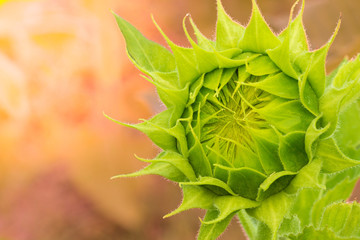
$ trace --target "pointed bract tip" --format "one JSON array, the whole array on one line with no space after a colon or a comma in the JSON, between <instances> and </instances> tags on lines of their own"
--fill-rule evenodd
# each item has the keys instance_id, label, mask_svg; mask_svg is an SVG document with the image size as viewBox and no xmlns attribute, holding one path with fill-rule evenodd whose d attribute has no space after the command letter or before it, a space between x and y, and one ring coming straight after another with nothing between
<instances>
[{"instance_id":1,"label":"pointed bract tip","mask_svg":"<svg viewBox=\"0 0 360 240\"><path fill-rule=\"evenodd\" d=\"M325 46L330 47L338 33L341 25L342 19L342 14L340 13L339 19L337 23L337 25L334 31L334 32L331 37L329 41L327 42Z\"/></svg>"},{"instance_id":2,"label":"pointed bract tip","mask_svg":"<svg viewBox=\"0 0 360 240\"><path fill-rule=\"evenodd\" d=\"M120 121L115 119L111 117L105 113L103 111L103 115L110 120L114 122L123 126L137 129L135 125L134 127L134 125L121 122Z\"/></svg>"},{"instance_id":3,"label":"pointed bract tip","mask_svg":"<svg viewBox=\"0 0 360 240\"><path fill-rule=\"evenodd\" d=\"M153 15L154 14L151 14L151 18L153 23L165 40L170 47L170 48L177 47L177 45L168 38L168 37L161 28L156 21Z\"/></svg>"},{"instance_id":4,"label":"pointed bract tip","mask_svg":"<svg viewBox=\"0 0 360 240\"><path fill-rule=\"evenodd\" d=\"M147 159L139 157L138 155L134 154L134 157L140 161L145 162L151 162L152 160Z\"/></svg>"},{"instance_id":5,"label":"pointed bract tip","mask_svg":"<svg viewBox=\"0 0 360 240\"><path fill-rule=\"evenodd\" d=\"M190 18L191 17L189 13L187 13L183 19L183 30L187 38L191 45L195 48L197 45L190 35L187 29L186 25L186 21L188 18L190 22L191 21Z\"/></svg>"},{"instance_id":6,"label":"pointed bract tip","mask_svg":"<svg viewBox=\"0 0 360 240\"><path fill-rule=\"evenodd\" d=\"M223 6L221 0L217 0L217 8L219 8L223 9Z\"/></svg>"},{"instance_id":7,"label":"pointed bract tip","mask_svg":"<svg viewBox=\"0 0 360 240\"><path fill-rule=\"evenodd\" d=\"M112 180L119 178L122 178L124 176L120 175L115 175L117 176L113 176L109 179Z\"/></svg>"},{"instance_id":8,"label":"pointed bract tip","mask_svg":"<svg viewBox=\"0 0 360 240\"><path fill-rule=\"evenodd\" d=\"M293 15L295 8L298 4L300 0L297 0L292 6L290 12L290 23L292 21Z\"/></svg>"},{"instance_id":9,"label":"pointed bract tip","mask_svg":"<svg viewBox=\"0 0 360 240\"><path fill-rule=\"evenodd\" d=\"M260 9L259 8L256 0L252 0L252 7L253 11L256 10L260 12Z\"/></svg>"}]
</instances>

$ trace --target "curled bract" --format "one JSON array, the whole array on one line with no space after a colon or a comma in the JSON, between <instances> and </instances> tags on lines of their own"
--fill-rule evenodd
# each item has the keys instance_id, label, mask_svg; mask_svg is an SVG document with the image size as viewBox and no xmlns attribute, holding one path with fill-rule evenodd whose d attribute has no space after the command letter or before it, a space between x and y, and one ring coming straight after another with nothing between
<instances>
[{"instance_id":1,"label":"curled bract","mask_svg":"<svg viewBox=\"0 0 360 240\"><path fill-rule=\"evenodd\" d=\"M198 238L203 239L214 239L224 230L233 216L242 209L251 209L252 216L261 220L275 233L282 221L271 223L266 217L258 215L257 211L278 201L286 205L291 202L291 194L304 187L322 188L318 178L320 171L327 173L337 172L359 164L360 156L360 137L354 134L348 124L354 124L359 131L359 124L351 122L360 120L360 108L359 59L345 63L335 72L327 77L325 73L325 62L328 50L339 28L339 23L331 39L319 49L310 52L302 20L304 1L298 15L293 19L292 15L295 4L291 11L289 23L286 29L278 35L274 34L263 18L254 0L251 19L246 28L233 20L226 14L219 0L215 40L210 40L202 35L190 17L185 17L183 24L185 33L192 47L186 48L175 45L155 23L170 47L171 51L147 39L128 22L116 15L116 19L126 41L128 54L133 63L150 78L167 109L150 119L134 125L121 124L135 128L145 133L163 151L152 160L139 159L150 163L147 167L135 173L119 176L123 177L156 174L180 183L184 195L182 204L167 217L191 208L207 209ZM197 40L192 39L187 28L188 22L192 27ZM355 112L358 117L354 120L350 115Z\"/></svg>"}]
</instances>

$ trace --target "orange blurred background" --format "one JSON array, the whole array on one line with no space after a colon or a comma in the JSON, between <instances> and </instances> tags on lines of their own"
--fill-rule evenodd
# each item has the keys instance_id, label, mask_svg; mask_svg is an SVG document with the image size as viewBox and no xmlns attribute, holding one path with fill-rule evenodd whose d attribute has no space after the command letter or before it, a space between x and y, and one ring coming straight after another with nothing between
<instances>
[{"instance_id":1,"label":"orange blurred background","mask_svg":"<svg viewBox=\"0 0 360 240\"><path fill-rule=\"evenodd\" d=\"M215 33L216 0L52 0L2 1L0 7L0 208L0 240L112 240L116 239L143 240L194 240L199 226L198 218L204 212L193 210L165 220L161 217L178 206L181 200L181 192L177 186L157 176L151 176L132 179L110 180L111 176L138 170L145 165L134 158L134 153L147 159L156 155L159 151L142 133L116 125L104 117L103 112L117 119L127 122L137 122L139 118L147 118L162 110L163 106L157 98L154 88L140 77L139 73L127 58L124 41L110 10L114 11L129 21L149 38L162 44L166 44L151 21L150 14L154 15L156 20L171 39L183 46L188 44L182 31L181 22L186 13L190 13L200 29L210 38ZM351 0L307 0L304 19L312 48L318 48L330 38L342 11L342 27L328 57L328 70L333 69L346 55L350 57L360 51L360 2ZM287 24L292 0L257 0L266 18L276 32L280 32ZM250 16L251 0L222 0L228 13L245 25ZM242 231L235 220L221 239L241 239ZM355 192L353 198L360 195Z\"/></svg>"}]
</instances>

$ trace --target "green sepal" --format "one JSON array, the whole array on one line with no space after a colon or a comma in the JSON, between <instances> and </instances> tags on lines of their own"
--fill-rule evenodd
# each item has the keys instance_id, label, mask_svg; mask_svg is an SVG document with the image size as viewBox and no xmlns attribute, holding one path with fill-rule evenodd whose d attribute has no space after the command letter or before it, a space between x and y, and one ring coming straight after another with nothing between
<instances>
[{"instance_id":1,"label":"green sepal","mask_svg":"<svg viewBox=\"0 0 360 240\"><path fill-rule=\"evenodd\" d=\"M175 182L183 182L188 181L188 179L184 174L184 173L174 166L175 165L166 161L154 161L148 160L145 162L151 162L150 164L145 167L142 169L136 172L127 174L121 174L113 177L110 179L123 178L134 177L150 175L158 175Z\"/></svg>"},{"instance_id":2,"label":"green sepal","mask_svg":"<svg viewBox=\"0 0 360 240\"><path fill-rule=\"evenodd\" d=\"M320 182L320 178L319 175L322 167L322 163L321 159L314 159L313 161L302 168L297 174L286 189L285 190L287 193L292 194L296 194L299 189L309 188L312 189L325 189L325 186Z\"/></svg>"},{"instance_id":3,"label":"green sepal","mask_svg":"<svg viewBox=\"0 0 360 240\"><path fill-rule=\"evenodd\" d=\"M210 51L214 50L215 44L216 43L212 41L205 37L200 31L197 27L192 18L190 16L189 18L190 22L194 31L197 41L197 45L201 48L205 50Z\"/></svg>"},{"instance_id":4,"label":"green sepal","mask_svg":"<svg viewBox=\"0 0 360 240\"><path fill-rule=\"evenodd\" d=\"M207 224L212 224L223 220L227 218L227 216L232 215L232 214L237 212L242 209L246 209L258 207L261 203L259 202L253 201L249 199L238 196L218 196L214 201L214 205L219 212L219 214L216 219L214 219L211 221L205 221L202 223Z\"/></svg>"},{"instance_id":5,"label":"green sepal","mask_svg":"<svg viewBox=\"0 0 360 240\"><path fill-rule=\"evenodd\" d=\"M201 223L206 224L213 224L217 222L220 222L227 218L228 216L232 215L242 209L248 209L257 207L262 203L254 201L238 196L220 196L214 199L214 205L218 211L218 216L210 221L204 221Z\"/></svg>"},{"instance_id":6,"label":"green sepal","mask_svg":"<svg viewBox=\"0 0 360 240\"><path fill-rule=\"evenodd\" d=\"M239 42L242 38L245 31L244 27L238 23L232 20L230 16L226 13L220 0L217 0L217 12L216 37L216 49L222 51L220 50L224 50L234 48L238 48L239 46Z\"/></svg>"},{"instance_id":7,"label":"green sepal","mask_svg":"<svg viewBox=\"0 0 360 240\"><path fill-rule=\"evenodd\" d=\"M231 168L223 166L217 165L218 164L214 165L216 166L227 171L228 171L228 177L229 175L228 181L227 183L234 192L243 197L250 199L255 200L257 196L257 190L262 182L266 179L266 175L253 169L247 168L246 167L240 168Z\"/></svg>"},{"instance_id":8,"label":"green sepal","mask_svg":"<svg viewBox=\"0 0 360 240\"><path fill-rule=\"evenodd\" d=\"M134 128L144 133L157 145L164 150L171 150L175 152L180 151L184 156L188 156L188 152L187 143L185 136L185 130L183 126L179 120L174 127L168 126L169 113L171 117L172 109L168 109L156 115L152 119L148 120L143 119L143 122L133 125L127 125Z\"/></svg>"},{"instance_id":9,"label":"green sepal","mask_svg":"<svg viewBox=\"0 0 360 240\"><path fill-rule=\"evenodd\" d=\"M183 113L186 106L186 102L188 101L189 92L189 88L188 85L184 87L181 89L177 88L173 88L173 86L166 84L169 86L165 86L164 83L157 81L153 81L145 76L143 76L144 78L155 86L160 99L165 105L168 109L172 108L172 112L169 118L169 122L172 124L176 123L177 119L179 119Z\"/></svg>"},{"instance_id":10,"label":"green sepal","mask_svg":"<svg viewBox=\"0 0 360 240\"><path fill-rule=\"evenodd\" d=\"M340 18L332 36L328 42L328 43L318 50L315 51L313 56L313 62L308 75L308 80L318 97L319 97L324 93L325 87L325 80L326 72L325 67L326 59L329 49L333 42L339 30L341 22Z\"/></svg>"},{"instance_id":11,"label":"green sepal","mask_svg":"<svg viewBox=\"0 0 360 240\"><path fill-rule=\"evenodd\" d=\"M275 132L271 129L264 130L260 129L251 129L249 132L251 135L255 145L257 154L259 158L262 167L267 175L284 170L278 152L279 145L278 138Z\"/></svg>"},{"instance_id":12,"label":"green sepal","mask_svg":"<svg viewBox=\"0 0 360 240\"><path fill-rule=\"evenodd\" d=\"M183 127L179 121L174 127L170 128L166 118L172 114L172 109L168 109L155 116L151 119L137 124L130 124L124 123L112 118L108 115L104 114L107 118L114 122L127 127L136 129L144 133L157 145L164 150L168 150L176 152L178 151L176 138L177 136L180 144L181 142L181 148L187 156L187 151L186 140L182 131L184 131Z\"/></svg>"},{"instance_id":13,"label":"green sepal","mask_svg":"<svg viewBox=\"0 0 360 240\"><path fill-rule=\"evenodd\" d=\"M205 74L202 74L199 78L192 83L189 90L189 94L188 101L186 105L187 109L188 108L195 102L198 95L200 91L204 84L204 80Z\"/></svg>"},{"instance_id":14,"label":"green sepal","mask_svg":"<svg viewBox=\"0 0 360 240\"><path fill-rule=\"evenodd\" d=\"M336 36L340 26L341 21L339 20L336 28L332 36L328 42L324 46L319 49L312 52L307 52L303 54L299 54L295 60L295 64L301 69L303 73L308 71L307 77L307 81L309 82L317 97L319 98L323 95L325 88L326 75L325 66L326 59L328 51Z\"/></svg>"},{"instance_id":15,"label":"green sepal","mask_svg":"<svg viewBox=\"0 0 360 240\"><path fill-rule=\"evenodd\" d=\"M270 75L263 80L255 82L249 82L244 84L258 88L279 97L289 99L299 99L299 93L298 82L285 74L281 72L276 74Z\"/></svg>"},{"instance_id":16,"label":"green sepal","mask_svg":"<svg viewBox=\"0 0 360 240\"><path fill-rule=\"evenodd\" d=\"M232 143L237 146L238 151L236 156L235 159L233 159L231 163L233 167L237 168L246 167L253 169L262 173L266 173L262 165L262 163L260 159L259 154L253 152L251 149L247 148L239 142L236 141L228 138L219 137L219 139L222 139ZM218 151L217 155L221 155L222 154ZM216 151L212 149L211 151ZM224 165L225 164L219 163L220 164Z\"/></svg>"},{"instance_id":17,"label":"green sepal","mask_svg":"<svg viewBox=\"0 0 360 240\"><path fill-rule=\"evenodd\" d=\"M271 60L268 56L262 55L250 61L246 64L246 71L250 74L256 76L262 76L271 74L279 72L280 70Z\"/></svg>"},{"instance_id":18,"label":"green sepal","mask_svg":"<svg viewBox=\"0 0 360 240\"><path fill-rule=\"evenodd\" d=\"M257 201L261 201L269 197L270 196L275 194L285 189L286 188L297 173L295 172L286 171L282 171L280 172L276 172L267 177L264 182L260 185L258 192Z\"/></svg>"},{"instance_id":19,"label":"green sepal","mask_svg":"<svg viewBox=\"0 0 360 240\"><path fill-rule=\"evenodd\" d=\"M245 209L241 209L237 214L244 230L249 239L260 240L266 240L271 239L271 234L270 230L266 225L255 218L249 215ZM265 227L266 231L263 231Z\"/></svg>"},{"instance_id":20,"label":"green sepal","mask_svg":"<svg viewBox=\"0 0 360 240\"><path fill-rule=\"evenodd\" d=\"M278 98L269 103L264 107L257 110L268 122L274 126L280 131L285 134L294 131L306 131L306 130L314 117L310 112L306 110L298 100L294 100L290 101Z\"/></svg>"},{"instance_id":21,"label":"green sepal","mask_svg":"<svg viewBox=\"0 0 360 240\"><path fill-rule=\"evenodd\" d=\"M197 240L216 240L225 230L229 224L235 213L232 213L224 219L222 221L216 222L212 224L201 224L201 225L198 236L197 235ZM212 209L207 211L203 221L212 221L212 220L217 218L218 214L218 212L216 209Z\"/></svg>"},{"instance_id":22,"label":"green sepal","mask_svg":"<svg viewBox=\"0 0 360 240\"><path fill-rule=\"evenodd\" d=\"M266 53L266 50L275 48L281 44L280 40L276 37L267 24L262 16L255 0L252 0L253 7L252 10L252 15L250 21L245 30L243 38L240 43L240 47L244 52L246 51L258 53Z\"/></svg>"},{"instance_id":23,"label":"green sepal","mask_svg":"<svg viewBox=\"0 0 360 240\"><path fill-rule=\"evenodd\" d=\"M212 167L209 160L207 156L204 148L199 139L200 134L196 133L196 130L199 130L199 126L201 121L198 118L197 126L194 127L193 128L189 122L188 127L190 131L188 135L188 140L189 140L190 140L189 136L191 136L193 143L189 141L188 141L188 144L193 144L194 145L189 145L189 156L188 154L189 161L193 168L197 176L211 176L213 175L212 171Z\"/></svg>"},{"instance_id":24,"label":"green sepal","mask_svg":"<svg viewBox=\"0 0 360 240\"><path fill-rule=\"evenodd\" d=\"M185 175L189 181L196 181L196 177L194 172L192 168L187 159L183 157L184 156L180 154L175 152L169 151L166 151L162 152L157 156L153 159L150 159L150 160L137 157L137 159L138 159L145 162L156 163L168 163L174 166L175 167Z\"/></svg>"},{"instance_id":25,"label":"green sepal","mask_svg":"<svg viewBox=\"0 0 360 240\"><path fill-rule=\"evenodd\" d=\"M328 124L324 127L321 127L320 125L320 121L322 117L322 114L321 114L313 120L306 131L305 138L305 151L307 155L310 162L312 161L314 154L316 146L316 144L315 144L319 138L323 133L327 131L327 130L330 126L330 124Z\"/></svg>"},{"instance_id":26,"label":"green sepal","mask_svg":"<svg viewBox=\"0 0 360 240\"><path fill-rule=\"evenodd\" d=\"M333 77L331 85L335 88L339 89L344 88L348 84L353 81L358 81L358 80L360 76L360 56L357 56L354 60L350 61L343 62L343 64L338 68L335 76Z\"/></svg>"},{"instance_id":27,"label":"green sepal","mask_svg":"<svg viewBox=\"0 0 360 240\"><path fill-rule=\"evenodd\" d=\"M157 74L157 72L172 72L176 70L175 60L174 57L169 50L158 44L145 38L137 29L125 20L113 12L119 27L125 39L127 47L128 54L130 58L134 63L137 67L145 73L150 75ZM168 64L163 64L164 61Z\"/></svg>"},{"instance_id":28,"label":"green sepal","mask_svg":"<svg viewBox=\"0 0 360 240\"><path fill-rule=\"evenodd\" d=\"M195 208L206 209L213 209L213 202L217 195L213 192L201 186L182 184L179 185L181 186L183 193L183 199L181 205L176 209L170 213L164 216L164 218L166 218L187 210Z\"/></svg>"},{"instance_id":29,"label":"green sepal","mask_svg":"<svg viewBox=\"0 0 360 240\"><path fill-rule=\"evenodd\" d=\"M305 151L304 153L305 145L305 132L292 132L280 137L279 152L280 159L283 165L285 170L295 172L297 172L308 163L308 159Z\"/></svg>"},{"instance_id":30,"label":"green sepal","mask_svg":"<svg viewBox=\"0 0 360 240\"><path fill-rule=\"evenodd\" d=\"M231 188L224 182L216 178L210 177L200 177L198 181L194 181L181 184L184 185L190 185L207 187L208 188L214 192L217 193L224 195L231 194L229 195L237 196L237 194L233 192Z\"/></svg>"},{"instance_id":31,"label":"green sepal","mask_svg":"<svg viewBox=\"0 0 360 240\"><path fill-rule=\"evenodd\" d=\"M287 32L284 37L282 42L281 45L276 48L272 49L270 49L266 51L271 60L282 70L282 72L295 79L298 79L298 74L294 69L292 65L292 58L290 50L290 46L291 36L293 32L295 33L299 30L297 29L293 30L290 28L295 27L291 24L294 7L296 6L297 2L292 7L289 19L289 23L287 29L286 28ZM294 26L297 27L299 26Z\"/></svg>"},{"instance_id":32,"label":"green sepal","mask_svg":"<svg viewBox=\"0 0 360 240\"><path fill-rule=\"evenodd\" d=\"M309 50L306 33L305 30L303 23L303 16L305 5L305 0L302 0L302 5L301 9L299 13L293 21L290 20L291 22L288 26L283 32L279 34L279 39L285 39L283 40L284 42L286 38L289 38L289 49L291 49L291 52L289 52L293 61L299 53L306 52Z\"/></svg>"},{"instance_id":33,"label":"green sepal","mask_svg":"<svg viewBox=\"0 0 360 240\"><path fill-rule=\"evenodd\" d=\"M360 164L360 160L358 160L352 159L343 154L337 145L334 139L332 138L328 138L326 139L320 140L317 149L316 156L317 158L321 158L323 162L323 166L322 171L326 173L332 173L337 172L343 170L347 168L356 166Z\"/></svg>"},{"instance_id":34,"label":"green sepal","mask_svg":"<svg viewBox=\"0 0 360 240\"><path fill-rule=\"evenodd\" d=\"M319 114L319 102L318 97L316 93L308 82L310 73L311 67L313 63L313 58L311 58L310 63L304 74L300 77L299 82L299 87L300 99L304 107L316 116Z\"/></svg>"},{"instance_id":35,"label":"green sepal","mask_svg":"<svg viewBox=\"0 0 360 240\"><path fill-rule=\"evenodd\" d=\"M345 100L347 95L352 96L353 90L356 89L360 90L360 84L356 81L352 81L341 88L337 88L330 86L325 93L320 99L320 111L324 114L323 121L323 125L330 123L330 127L324 135L324 137L331 136L335 131L338 124L339 115L344 106L349 105L354 102ZM352 98L348 98L350 101Z\"/></svg>"},{"instance_id":36,"label":"green sepal","mask_svg":"<svg viewBox=\"0 0 360 240\"><path fill-rule=\"evenodd\" d=\"M215 50L216 49L210 50L206 50L200 47L191 37L187 30L185 22L186 20L186 16L183 21L183 29L185 34L191 45L192 46L195 58L195 62L192 63L197 66L197 70L198 70L200 74L205 73L217 68L220 64L216 54L214 54ZM189 78L189 81L194 80Z\"/></svg>"}]
</instances>

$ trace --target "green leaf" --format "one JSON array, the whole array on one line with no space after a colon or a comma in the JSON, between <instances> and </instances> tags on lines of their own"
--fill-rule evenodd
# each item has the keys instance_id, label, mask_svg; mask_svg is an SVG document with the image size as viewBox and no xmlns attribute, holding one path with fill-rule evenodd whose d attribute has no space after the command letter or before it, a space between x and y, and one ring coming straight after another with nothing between
<instances>
[{"instance_id":1,"label":"green leaf","mask_svg":"<svg viewBox=\"0 0 360 240\"><path fill-rule=\"evenodd\" d=\"M356 183L356 180L351 180L347 177L346 179L339 181L335 187L331 189L329 189L325 192L323 194L313 205L311 213L312 217L312 224L317 227L320 225L323 214L326 207L327 206L335 202L343 201L349 198Z\"/></svg>"},{"instance_id":2,"label":"green leaf","mask_svg":"<svg viewBox=\"0 0 360 240\"><path fill-rule=\"evenodd\" d=\"M293 234L289 236L289 239L309 240L316 239L346 240L360 240L360 230L359 226L360 222L360 207L359 203L354 202L352 203L337 203L327 206L322 216L319 217L319 223L318 227L308 227L303 230L300 234Z\"/></svg>"},{"instance_id":3,"label":"green leaf","mask_svg":"<svg viewBox=\"0 0 360 240\"><path fill-rule=\"evenodd\" d=\"M297 216L295 215L292 216L288 218L284 218L278 231L279 236L284 235L297 234L299 234L300 233L302 229L301 226L301 222Z\"/></svg>"},{"instance_id":4,"label":"green leaf","mask_svg":"<svg viewBox=\"0 0 360 240\"><path fill-rule=\"evenodd\" d=\"M267 24L262 16L255 0L252 0L253 7L252 10L252 15L250 21L245 30L244 36L240 43L240 48L244 51L259 53L266 53L266 50L275 48L281 44L280 40L276 37Z\"/></svg>"},{"instance_id":5,"label":"green leaf","mask_svg":"<svg viewBox=\"0 0 360 240\"><path fill-rule=\"evenodd\" d=\"M360 101L357 101L347 108L340 114L339 119L339 123L337 129L334 133L334 138L338 144L339 147L343 153L351 158L356 159L360 159L360 133L359 135L360 129Z\"/></svg>"},{"instance_id":6,"label":"green leaf","mask_svg":"<svg viewBox=\"0 0 360 240\"><path fill-rule=\"evenodd\" d=\"M268 240L272 239L272 234L270 229L264 223L253 217L248 214L246 210L243 209L238 212L239 219L243 228L245 231L249 239L256 240Z\"/></svg>"},{"instance_id":7,"label":"green leaf","mask_svg":"<svg viewBox=\"0 0 360 240\"><path fill-rule=\"evenodd\" d=\"M318 182L320 167L321 167L319 159L315 159L310 164L304 167L294 179L286 190L286 192L296 193L296 200L288 216L297 216L301 222L301 230L310 225L318 227L324 212L327 206L333 203L346 200L350 195L355 185L357 179L360 174L360 167L348 169L342 172L330 175L321 175L324 186L317 186ZM292 234L296 232L290 231L286 235ZM318 170L314 170L315 167ZM312 185L311 182L315 182Z\"/></svg>"},{"instance_id":8,"label":"green leaf","mask_svg":"<svg viewBox=\"0 0 360 240\"><path fill-rule=\"evenodd\" d=\"M301 234L289 236L288 239L293 240L312 240L316 239L340 240L359 240L359 238L355 238L351 237L347 238L348 237L343 238L343 237L336 236L335 233L330 230L326 229L317 230L312 227L307 227Z\"/></svg>"},{"instance_id":9,"label":"green leaf","mask_svg":"<svg viewBox=\"0 0 360 240\"><path fill-rule=\"evenodd\" d=\"M351 203L338 203L331 205L327 207L321 219L320 228L326 229L328 228L332 230L336 235L343 237L355 237L360 238L360 204L356 202Z\"/></svg>"},{"instance_id":10,"label":"green leaf","mask_svg":"<svg viewBox=\"0 0 360 240\"><path fill-rule=\"evenodd\" d=\"M360 160L355 160L348 157L343 154L338 147L334 139L333 138L330 138L319 141L319 143L316 154L316 157L321 158L323 161L323 166L322 171L329 173L337 172L345 169L351 167L355 166L360 164Z\"/></svg>"},{"instance_id":11,"label":"green leaf","mask_svg":"<svg viewBox=\"0 0 360 240\"><path fill-rule=\"evenodd\" d=\"M203 224L201 225L199 233L197 237L197 240L216 240L225 230L229 224L235 213L233 213L223 220L222 221L211 224ZM217 218L218 214L218 210L208 210L203 220L204 221L211 221L216 218Z\"/></svg>"},{"instance_id":12,"label":"green leaf","mask_svg":"<svg viewBox=\"0 0 360 240\"><path fill-rule=\"evenodd\" d=\"M259 207L252 209L248 209L247 212L252 216L258 219L263 222L271 229L272 235L272 239L276 240L277 232L284 218L292 206L294 201L294 197L282 192L274 195L266 199L262 203Z\"/></svg>"},{"instance_id":13,"label":"green leaf","mask_svg":"<svg viewBox=\"0 0 360 240\"><path fill-rule=\"evenodd\" d=\"M230 16L226 13L220 0L217 0L217 13L216 38L216 49L220 50L224 50L232 48L238 48L239 42L242 39L245 29L243 26L236 22L232 20Z\"/></svg>"},{"instance_id":14,"label":"green leaf","mask_svg":"<svg viewBox=\"0 0 360 240\"><path fill-rule=\"evenodd\" d=\"M296 228L297 229L288 229L288 233L284 232L285 228L281 234L286 235L302 232L305 227L311 225L312 215L312 211L314 204L318 199L321 194L321 190L319 189L309 188L305 188L300 190L297 195L293 206L291 210L288 215L292 218L290 219L295 218L300 221L300 229ZM283 228L286 226L280 226Z\"/></svg>"}]
</instances>

